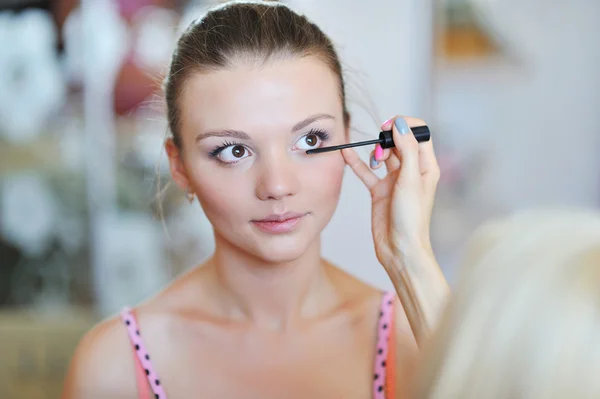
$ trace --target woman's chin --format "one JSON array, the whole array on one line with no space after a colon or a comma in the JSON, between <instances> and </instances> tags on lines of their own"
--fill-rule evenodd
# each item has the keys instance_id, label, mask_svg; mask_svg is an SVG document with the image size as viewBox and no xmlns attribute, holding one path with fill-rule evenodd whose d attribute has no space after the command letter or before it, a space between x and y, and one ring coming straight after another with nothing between
<instances>
[{"instance_id":1,"label":"woman's chin","mask_svg":"<svg viewBox=\"0 0 600 399\"><path fill-rule=\"evenodd\" d=\"M298 246L294 247L290 246L291 247L269 248L265 248L260 251L259 257L263 259L266 262L270 264L285 263L292 262L297 260L306 254L306 248Z\"/></svg>"},{"instance_id":2,"label":"woman's chin","mask_svg":"<svg viewBox=\"0 0 600 399\"><path fill-rule=\"evenodd\" d=\"M260 243L258 248L254 248L254 254L258 257L262 259L267 263L273 264L282 263L293 262L306 255L309 251L310 243L299 237L282 237L282 239L274 240L270 240L270 242Z\"/></svg>"},{"instance_id":3,"label":"woman's chin","mask_svg":"<svg viewBox=\"0 0 600 399\"><path fill-rule=\"evenodd\" d=\"M320 248L318 231L311 230L298 231L288 234L257 234L252 230L252 240L245 239L239 235L229 237L229 240L222 236L216 235L217 241L221 238L226 247L237 248L238 251L244 252L262 262L269 264L287 263L296 261L314 251L319 252Z\"/></svg>"}]
</instances>

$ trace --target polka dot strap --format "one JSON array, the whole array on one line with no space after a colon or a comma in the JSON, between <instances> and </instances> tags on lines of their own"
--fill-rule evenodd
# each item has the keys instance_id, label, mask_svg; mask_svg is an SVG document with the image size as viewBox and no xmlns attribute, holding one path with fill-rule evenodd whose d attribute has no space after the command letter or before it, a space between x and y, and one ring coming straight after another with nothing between
<instances>
[{"instance_id":1,"label":"polka dot strap","mask_svg":"<svg viewBox=\"0 0 600 399\"><path fill-rule=\"evenodd\" d=\"M158 376L152 364L147 350L141 338L140 332L134 314L129 308L125 308L121 313L121 317L126 327L130 341L133 347L138 360L148 381L150 387L156 399L168 399L162 386Z\"/></svg>"},{"instance_id":2,"label":"polka dot strap","mask_svg":"<svg viewBox=\"0 0 600 399\"><path fill-rule=\"evenodd\" d=\"M385 399L386 367L394 367L394 365L387 365L386 361L388 358L390 333L393 329L391 324L393 321L393 303L395 296L393 293L385 292L382 299L378 324L377 342L376 351L374 373L374 399Z\"/></svg>"}]
</instances>

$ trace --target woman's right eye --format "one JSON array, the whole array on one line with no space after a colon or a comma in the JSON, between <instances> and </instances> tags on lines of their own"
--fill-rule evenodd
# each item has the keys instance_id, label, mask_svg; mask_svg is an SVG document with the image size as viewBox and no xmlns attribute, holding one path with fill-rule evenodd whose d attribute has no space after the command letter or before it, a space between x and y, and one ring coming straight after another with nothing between
<instances>
[{"instance_id":1,"label":"woman's right eye","mask_svg":"<svg viewBox=\"0 0 600 399\"><path fill-rule=\"evenodd\" d=\"M228 164L232 164L237 162L245 158L250 155L250 151L245 147L241 145L230 145L220 150L217 157L220 161Z\"/></svg>"}]
</instances>

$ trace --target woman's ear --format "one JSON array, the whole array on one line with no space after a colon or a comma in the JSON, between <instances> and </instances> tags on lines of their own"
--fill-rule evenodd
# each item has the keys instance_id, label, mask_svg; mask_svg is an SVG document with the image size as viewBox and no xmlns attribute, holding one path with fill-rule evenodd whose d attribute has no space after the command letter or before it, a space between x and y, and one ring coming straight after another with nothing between
<instances>
[{"instance_id":1,"label":"woman's ear","mask_svg":"<svg viewBox=\"0 0 600 399\"><path fill-rule=\"evenodd\" d=\"M165 148L169 159L170 171L172 178L180 189L185 191L189 189L189 181L181 155L180 149L177 146L172 138L168 138L165 143Z\"/></svg>"}]
</instances>

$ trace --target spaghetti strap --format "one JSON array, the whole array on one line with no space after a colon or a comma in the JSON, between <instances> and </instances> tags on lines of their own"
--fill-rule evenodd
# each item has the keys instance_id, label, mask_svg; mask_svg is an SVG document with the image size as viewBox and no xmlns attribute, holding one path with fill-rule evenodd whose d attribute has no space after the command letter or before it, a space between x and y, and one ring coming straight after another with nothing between
<instances>
[{"instance_id":1,"label":"spaghetti strap","mask_svg":"<svg viewBox=\"0 0 600 399\"><path fill-rule=\"evenodd\" d=\"M395 354L391 353L395 347L394 342L394 300L395 296L393 293L385 292L382 297L378 323L377 342L374 370L373 395L373 399L392 399L394 394L394 388L395 384L391 381L395 376Z\"/></svg>"},{"instance_id":2,"label":"spaghetti strap","mask_svg":"<svg viewBox=\"0 0 600 399\"><path fill-rule=\"evenodd\" d=\"M394 300L391 306L392 308L390 322L390 328L388 342L388 353L386 363L386 377L385 386L386 398L390 399L394 399L396 395L396 343L395 302Z\"/></svg>"},{"instance_id":3,"label":"spaghetti strap","mask_svg":"<svg viewBox=\"0 0 600 399\"><path fill-rule=\"evenodd\" d=\"M139 399L146 399L151 398L155 395L151 392L146 375L144 369L141 363L136 354L135 348L132 348L134 357L135 367L136 381L138 396Z\"/></svg>"},{"instance_id":4,"label":"spaghetti strap","mask_svg":"<svg viewBox=\"0 0 600 399\"><path fill-rule=\"evenodd\" d=\"M142 340L136 318L133 311L126 307L121 313L121 317L126 327L129 339L133 349L135 357L136 377L138 388L139 399L147 399L152 396L157 399L168 399L162 386L159 378L151 362L150 357Z\"/></svg>"}]
</instances>

